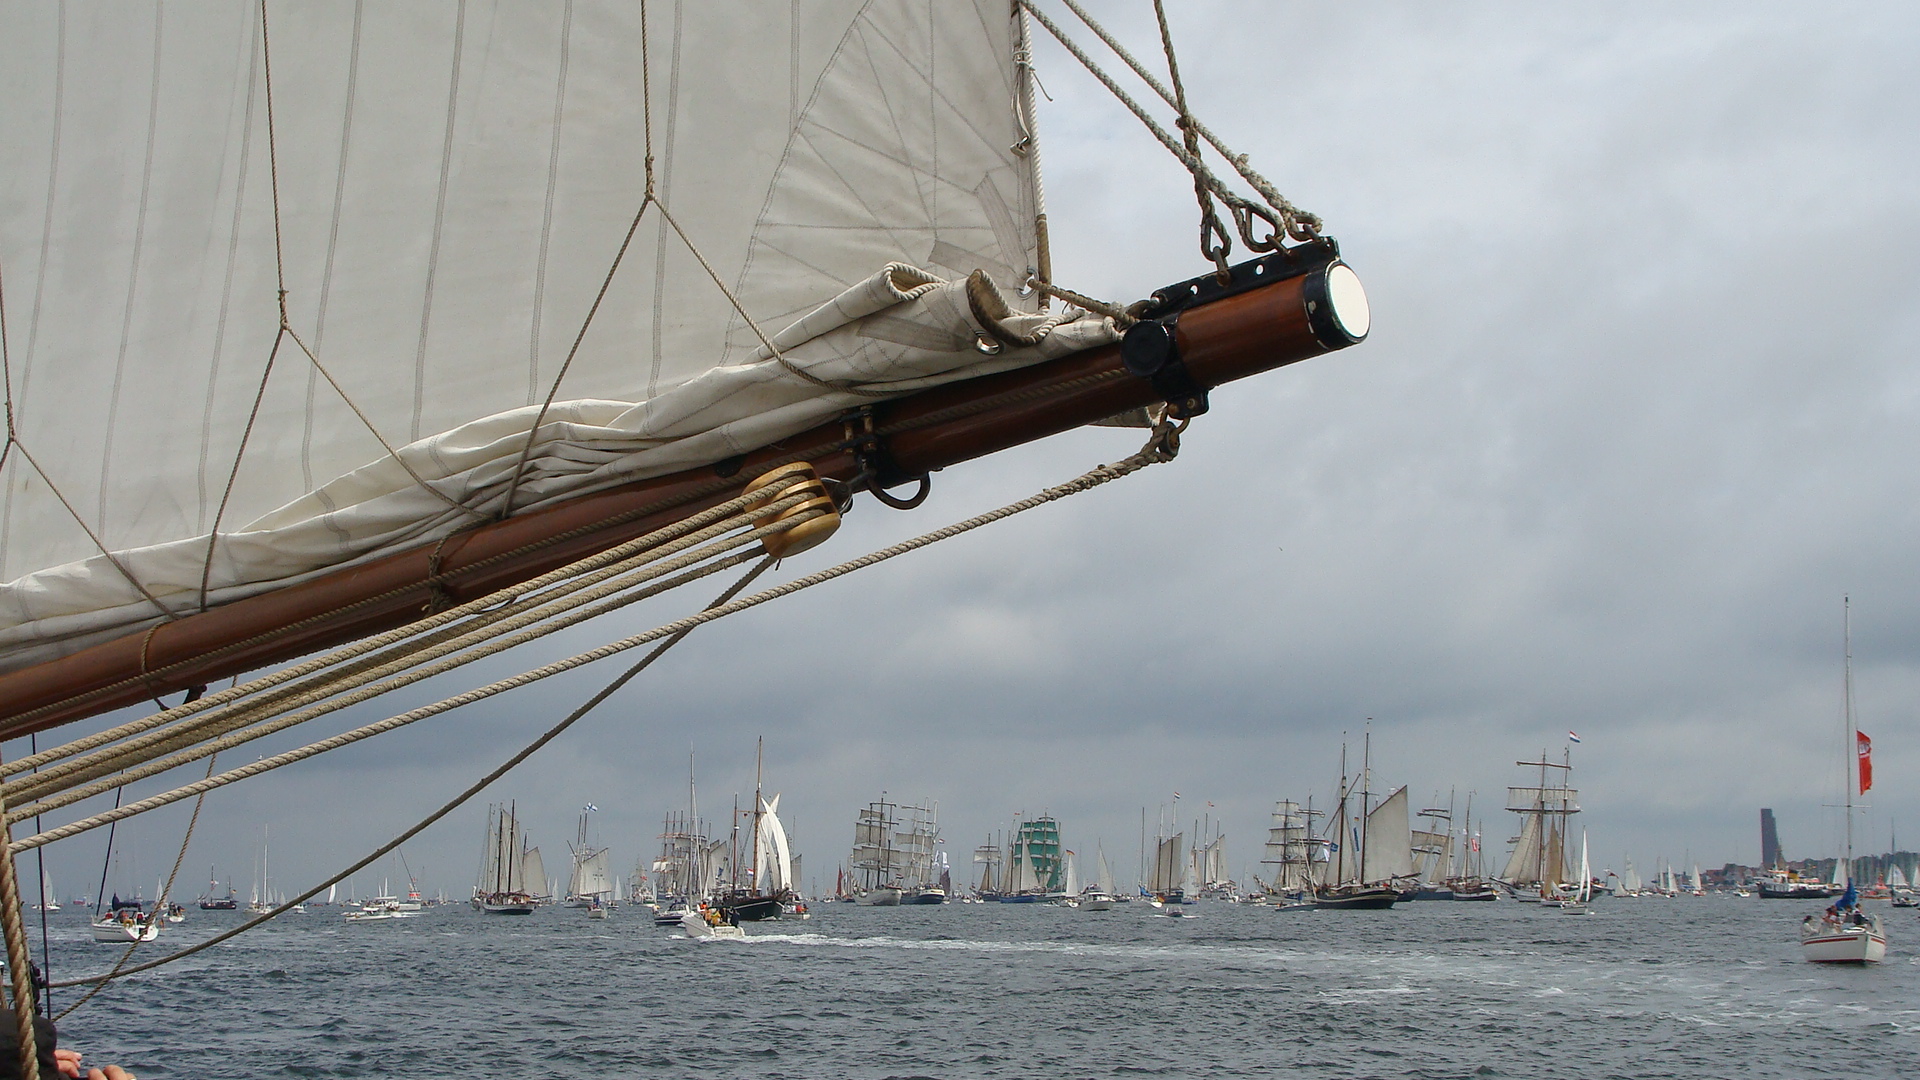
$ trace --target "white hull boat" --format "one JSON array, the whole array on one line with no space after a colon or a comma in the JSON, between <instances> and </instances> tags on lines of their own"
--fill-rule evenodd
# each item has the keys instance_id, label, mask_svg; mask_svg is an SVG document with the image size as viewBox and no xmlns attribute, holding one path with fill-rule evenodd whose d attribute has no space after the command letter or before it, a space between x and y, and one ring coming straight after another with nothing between
<instances>
[{"instance_id":1,"label":"white hull boat","mask_svg":"<svg viewBox=\"0 0 1920 1080\"><path fill-rule=\"evenodd\" d=\"M688 937L698 939L743 939L747 936L741 927L727 923L711 924L698 912L690 912L682 918L681 925Z\"/></svg>"},{"instance_id":2,"label":"white hull boat","mask_svg":"<svg viewBox=\"0 0 1920 1080\"><path fill-rule=\"evenodd\" d=\"M1879 915L1865 917L1863 924L1834 925L1816 919L1802 925L1802 957L1809 962L1866 964L1882 962L1886 956L1887 941Z\"/></svg>"},{"instance_id":3,"label":"white hull boat","mask_svg":"<svg viewBox=\"0 0 1920 1080\"><path fill-rule=\"evenodd\" d=\"M883 886L858 894L857 903L863 906L899 906L901 902L901 890L895 887Z\"/></svg>"},{"instance_id":4,"label":"white hull boat","mask_svg":"<svg viewBox=\"0 0 1920 1080\"><path fill-rule=\"evenodd\" d=\"M111 918L92 921L91 928L95 942L109 943L151 942L157 938L161 924L158 919L123 920Z\"/></svg>"}]
</instances>

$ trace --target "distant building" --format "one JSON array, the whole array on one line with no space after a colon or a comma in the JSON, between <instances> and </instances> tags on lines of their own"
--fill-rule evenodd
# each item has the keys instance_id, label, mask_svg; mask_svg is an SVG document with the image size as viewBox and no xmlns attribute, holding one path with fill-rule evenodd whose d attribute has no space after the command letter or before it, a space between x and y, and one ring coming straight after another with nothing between
<instances>
[{"instance_id":1,"label":"distant building","mask_svg":"<svg viewBox=\"0 0 1920 1080\"><path fill-rule=\"evenodd\" d=\"M1761 865L1763 869L1773 869L1783 866L1784 861L1778 837L1775 817L1771 809L1765 808L1760 810L1761 833Z\"/></svg>"}]
</instances>

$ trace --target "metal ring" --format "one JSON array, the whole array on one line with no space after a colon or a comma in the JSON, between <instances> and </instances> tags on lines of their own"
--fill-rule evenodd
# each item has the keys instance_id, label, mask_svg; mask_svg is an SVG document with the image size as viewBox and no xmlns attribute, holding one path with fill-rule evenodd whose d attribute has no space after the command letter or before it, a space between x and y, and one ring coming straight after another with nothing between
<instances>
[{"instance_id":1,"label":"metal ring","mask_svg":"<svg viewBox=\"0 0 1920 1080\"><path fill-rule=\"evenodd\" d=\"M924 503L930 492L930 475L924 474L918 477L918 489L910 498L901 499L891 495L875 480L869 482L868 490L880 503L897 510L912 510Z\"/></svg>"}]
</instances>

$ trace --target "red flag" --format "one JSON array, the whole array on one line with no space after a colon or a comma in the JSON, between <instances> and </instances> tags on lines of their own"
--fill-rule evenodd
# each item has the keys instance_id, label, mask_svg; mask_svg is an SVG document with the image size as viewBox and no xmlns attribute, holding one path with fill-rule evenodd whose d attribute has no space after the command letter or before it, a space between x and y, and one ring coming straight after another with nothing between
<instances>
[{"instance_id":1,"label":"red flag","mask_svg":"<svg viewBox=\"0 0 1920 1080\"><path fill-rule=\"evenodd\" d=\"M1856 730L1856 746L1858 758L1859 793L1864 794L1872 787L1871 741L1864 733Z\"/></svg>"}]
</instances>

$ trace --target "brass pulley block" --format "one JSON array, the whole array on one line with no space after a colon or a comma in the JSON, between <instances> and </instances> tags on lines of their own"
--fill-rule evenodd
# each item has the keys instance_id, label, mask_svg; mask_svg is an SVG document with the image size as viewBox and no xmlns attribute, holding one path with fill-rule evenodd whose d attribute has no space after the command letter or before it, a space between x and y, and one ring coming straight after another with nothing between
<instances>
[{"instance_id":1,"label":"brass pulley block","mask_svg":"<svg viewBox=\"0 0 1920 1080\"><path fill-rule=\"evenodd\" d=\"M800 503L780 512L756 514L751 518L756 528L818 511L824 512L785 531L765 536L762 541L765 552L775 558L783 558L811 549L828 539L840 526L840 517L836 505L810 464L802 462L787 465L764 474L746 486L744 493L749 494L771 487L779 489L778 498L804 494L810 496Z\"/></svg>"}]
</instances>

